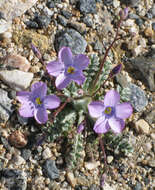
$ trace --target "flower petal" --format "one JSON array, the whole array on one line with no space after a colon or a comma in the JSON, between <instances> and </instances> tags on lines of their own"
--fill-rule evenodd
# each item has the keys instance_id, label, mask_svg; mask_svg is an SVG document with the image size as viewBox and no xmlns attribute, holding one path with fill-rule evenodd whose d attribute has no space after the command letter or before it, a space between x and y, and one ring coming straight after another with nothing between
<instances>
[{"instance_id":1,"label":"flower petal","mask_svg":"<svg viewBox=\"0 0 155 190\"><path fill-rule=\"evenodd\" d=\"M95 102L91 102L88 106L89 113L92 117L97 118L102 116L102 112L104 111L104 104L100 101L93 101Z\"/></svg>"},{"instance_id":2,"label":"flower petal","mask_svg":"<svg viewBox=\"0 0 155 190\"><path fill-rule=\"evenodd\" d=\"M36 120L39 124L43 124L47 122L48 118L48 115L46 109L43 107L39 107L41 108L36 109L34 113L34 116Z\"/></svg>"},{"instance_id":3,"label":"flower petal","mask_svg":"<svg viewBox=\"0 0 155 190\"><path fill-rule=\"evenodd\" d=\"M117 133L121 133L125 126L125 124L124 120L113 117L109 119L108 122L110 126L110 127L113 131L113 132Z\"/></svg>"},{"instance_id":4,"label":"flower petal","mask_svg":"<svg viewBox=\"0 0 155 190\"><path fill-rule=\"evenodd\" d=\"M114 90L111 90L107 92L104 99L104 104L105 106L109 106L114 107L118 102L119 104L120 98L120 96L118 92Z\"/></svg>"},{"instance_id":5,"label":"flower petal","mask_svg":"<svg viewBox=\"0 0 155 190\"><path fill-rule=\"evenodd\" d=\"M94 126L94 128L93 128L96 133L107 133L105 132L109 131L110 128L108 124L108 120L106 119L104 118L106 117L100 117L96 122Z\"/></svg>"},{"instance_id":6,"label":"flower petal","mask_svg":"<svg viewBox=\"0 0 155 190\"><path fill-rule=\"evenodd\" d=\"M64 71L64 64L61 62L57 61L53 61L49 63L48 63L46 67L47 70L49 74L55 77L57 77L60 73Z\"/></svg>"},{"instance_id":7,"label":"flower petal","mask_svg":"<svg viewBox=\"0 0 155 190\"><path fill-rule=\"evenodd\" d=\"M88 65L89 63L89 59L86 55L80 54L76 56L74 56L73 61L74 67L80 70L84 70Z\"/></svg>"},{"instance_id":8,"label":"flower petal","mask_svg":"<svg viewBox=\"0 0 155 190\"><path fill-rule=\"evenodd\" d=\"M21 92L17 92L17 97L16 97L19 102L24 103L28 101L31 94L30 92L24 91L19 91Z\"/></svg>"},{"instance_id":9,"label":"flower petal","mask_svg":"<svg viewBox=\"0 0 155 190\"><path fill-rule=\"evenodd\" d=\"M29 117L33 117L34 115L34 105L30 102L24 102L24 105L23 103L19 109L19 112L20 116L28 118Z\"/></svg>"},{"instance_id":10,"label":"flower petal","mask_svg":"<svg viewBox=\"0 0 155 190\"><path fill-rule=\"evenodd\" d=\"M70 78L74 81L79 85L83 84L85 80L85 76L80 72L79 74L79 71L78 73L72 74L72 76L68 78Z\"/></svg>"},{"instance_id":11,"label":"flower petal","mask_svg":"<svg viewBox=\"0 0 155 190\"><path fill-rule=\"evenodd\" d=\"M32 83L31 90L33 96L37 96L41 98L44 98L42 97L46 96L47 91L47 87L46 83L41 82L37 82L33 84Z\"/></svg>"},{"instance_id":12,"label":"flower petal","mask_svg":"<svg viewBox=\"0 0 155 190\"><path fill-rule=\"evenodd\" d=\"M55 95L49 95L44 98L44 103L43 103L46 109L53 109L57 108L60 104L60 99Z\"/></svg>"},{"instance_id":13,"label":"flower petal","mask_svg":"<svg viewBox=\"0 0 155 190\"><path fill-rule=\"evenodd\" d=\"M125 119L129 117L130 117L131 113L132 115L133 110L131 104L127 102L124 103L116 105L115 109L116 117L118 118Z\"/></svg>"},{"instance_id":14,"label":"flower petal","mask_svg":"<svg viewBox=\"0 0 155 190\"><path fill-rule=\"evenodd\" d=\"M73 62L72 57L72 53L70 48L68 47L62 47L59 52L58 56L60 61L64 63L66 65L71 65Z\"/></svg>"},{"instance_id":15,"label":"flower petal","mask_svg":"<svg viewBox=\"0 0 155 190\"><path fill-rule=\"evenodd\" d=\"M60 74L56 79L55 83L57 88L60 89L66 88L69 83L70 83L71 79L70 78L65 76L64 74Z\"/></svg>"}]
</instances>

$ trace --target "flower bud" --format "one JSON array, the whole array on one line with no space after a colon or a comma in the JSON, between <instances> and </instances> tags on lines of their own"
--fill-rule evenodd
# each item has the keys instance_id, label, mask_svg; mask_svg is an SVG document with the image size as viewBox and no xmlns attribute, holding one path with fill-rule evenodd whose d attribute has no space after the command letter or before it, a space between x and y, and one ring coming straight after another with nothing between
<instances>
[{"instance_id":1,"label":"flower bud","mask_svg":"<svg viewBox=\"0 0 155 190\"><path fill-rule=\"evenodd\" d=\"M120 11L119 13L121 20L125 20L128 16L129 9L127 8L129 7L125 8L125 9Z\"/></svg>"},{"instance_id":2,"label":"flower bud","mask_svg":"<svg viewBox=\"0 0 155 190\"><path fill-rule=\"evenodd\" d=\"M40 52L35 45L31 43L31 47L33 52L37 57L39 59L43 58L42 57Z\"/></svg>"},{"instance_id":3,"label":"flower bud","mask_svg":"<svg viewBox=\"0 0 155 190\"><path fill-rule=\"evenodd\" d=\"M83 122L78 126L77 131L77 133L81 133L84 129L84 125Z\"/></svg>"},{"instance_id":4,"label":"flower bud","mask_svg":"<svg viewBox=\"0 0 155 190\"><path fill-rule=\"evenodd\" d=\"M113 68L109 75L110 78L114 76L119 73L122 68L122 64L119 64Z\"/></svg>"}]
</instances>

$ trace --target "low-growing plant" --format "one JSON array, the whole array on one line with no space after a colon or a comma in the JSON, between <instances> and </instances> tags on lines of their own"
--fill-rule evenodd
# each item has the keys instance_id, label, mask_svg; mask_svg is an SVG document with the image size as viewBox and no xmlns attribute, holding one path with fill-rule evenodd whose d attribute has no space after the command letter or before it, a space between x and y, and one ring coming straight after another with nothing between
<instances>
[{"instance_id":1,"label":"low-growing plant","mask_svg":"<svg viewBox=\"0 0 155 190\"><path fill-rule=\"evenodd\" d=\"M69 155L70 164L73 168L76 166L80 157L80 153L83 149L84 138L82 138L82 133L87 130L89 124L89 130L93 128L94 131L98 136L99 143L103 152L105 169L105 171L107 166L106 155L103 140L103 134L112 131L116 134L121 133L125 126L125 119L129 117L132 113L132 105L128 102L120 103L120 94L121 94L123 100L127 100L126 92L119 88L120 93L115 90L112 89L105 93L105 83L119 73L123 65L119 64L112 69L111 68L112 64L106 61L107 56L113 45L119 39L119 28L123 20L127 19L128 12L128 8L120 12L120 19L118 23L116 34L114 39L110 45L106 50L102 61L100 62L99 57L95 54L90 55L90 57L83 54L73 55L71 49L68 47L63 47L59 50L58 59L47 64L43 60L42 56L39 50L32 44L32 49L35 54L43 65L44 70L46 75L48 72L51 82L49 85L49 80L46 82L37 82L31 86L31 92L23 91L17 93L17 98L21 105L19 109L19 114L24 117L34 117L37 122L47 128L47 134L43 135L53 141L62 136L67 137L72 133L72 139L69 143L73 146ZM115 153L120 151L126 154L131 149L127 142L123 141L120 136L110 135L107 142L108 146L115 149ZM105 172L103 172L101 183L103 186L105 178ZM55 109L48 118L47 110ZM47 92L56 94L54 95L46 95ZM43 142L41 138L39 142Z\"/></svg>"}]
</instances>

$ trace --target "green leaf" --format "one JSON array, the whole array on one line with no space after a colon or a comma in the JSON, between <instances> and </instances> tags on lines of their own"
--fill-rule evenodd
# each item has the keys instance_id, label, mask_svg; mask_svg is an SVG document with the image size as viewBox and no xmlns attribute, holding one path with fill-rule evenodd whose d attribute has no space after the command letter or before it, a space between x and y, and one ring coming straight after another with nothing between
<instances>
[{"instance_id":1,"label":"green leaf","mask_svg":"<svg viewBox=\"0 0 155 190\"><path fill-rule=\"evenodd\" d=\"M53 124L48 123L48 126L50 126L50 133L51 131L50 140L52 141L56 139L58 137L64 135L62 136L67 136L70 131L72 130L73 126L74 125L77 118L77 114L75 110L70 106L66 106L65 109L62 110L57 116L53 123Z\"/></svg>"}]
</instances>

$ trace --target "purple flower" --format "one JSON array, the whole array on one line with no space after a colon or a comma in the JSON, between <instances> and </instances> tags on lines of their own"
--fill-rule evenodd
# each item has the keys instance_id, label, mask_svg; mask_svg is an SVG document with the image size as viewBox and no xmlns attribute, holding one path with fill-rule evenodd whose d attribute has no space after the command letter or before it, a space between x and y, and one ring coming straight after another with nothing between
<instances>
[{"instance_id":1,"label":"purple flower","mask_svg":"<svg viewBox=\"0 0 155 190\"><path fill-rule=\"evenodd\" d=\"M58 89L62 89L66 87L72 81L74 81L79 85L83 84L84 80L85 82L85 77L82 72L88 65L89 63L89 58L86 56L82 54L81 54L74 56L73 56L70 48L68 47L65 47L61 48L58 54L58 61L54 61L50 62L47 66L47 70L49 74L57 78L55 82L56 86Z\"/></svg>"},{"instance_id":2,"label":"purple flower","mask_svg":"<svg viewBox=\"0 0 155 190\"><path fill-rule=\"evenodd\" d=\"M105 133L111 129L116 133L120 133L123 129L125 125L124 119L128 118L132 113L132 108L131 104L126 102L121 104L119 103L120 99L120 96L118 92L114 90L111 90L105 94L104 102L98 101L91 102L88 106L88 109L91 116L95 118L98 118L94 126L94 131L97 133Z\"/></svg>"},{"instance_id":3,"label":"purple flower","mask_svg":"<svg viewBox=\"0 0 155 190\"><path fill-rule=\"evenodd\" d=\"M47 86L45 83L41 82L37 82L31 86L31 92L23 91L18 92L17 94L17 98L21 103L22 104L19 110L19 114L23 117L32 117L34 116L37 122L40 124L46 123L46 122L48 119L48 115L46 109L53 109L57 108L60 104L60 99L55 95L46 95L47 91Z\"/></svg>"}]
</instances>

